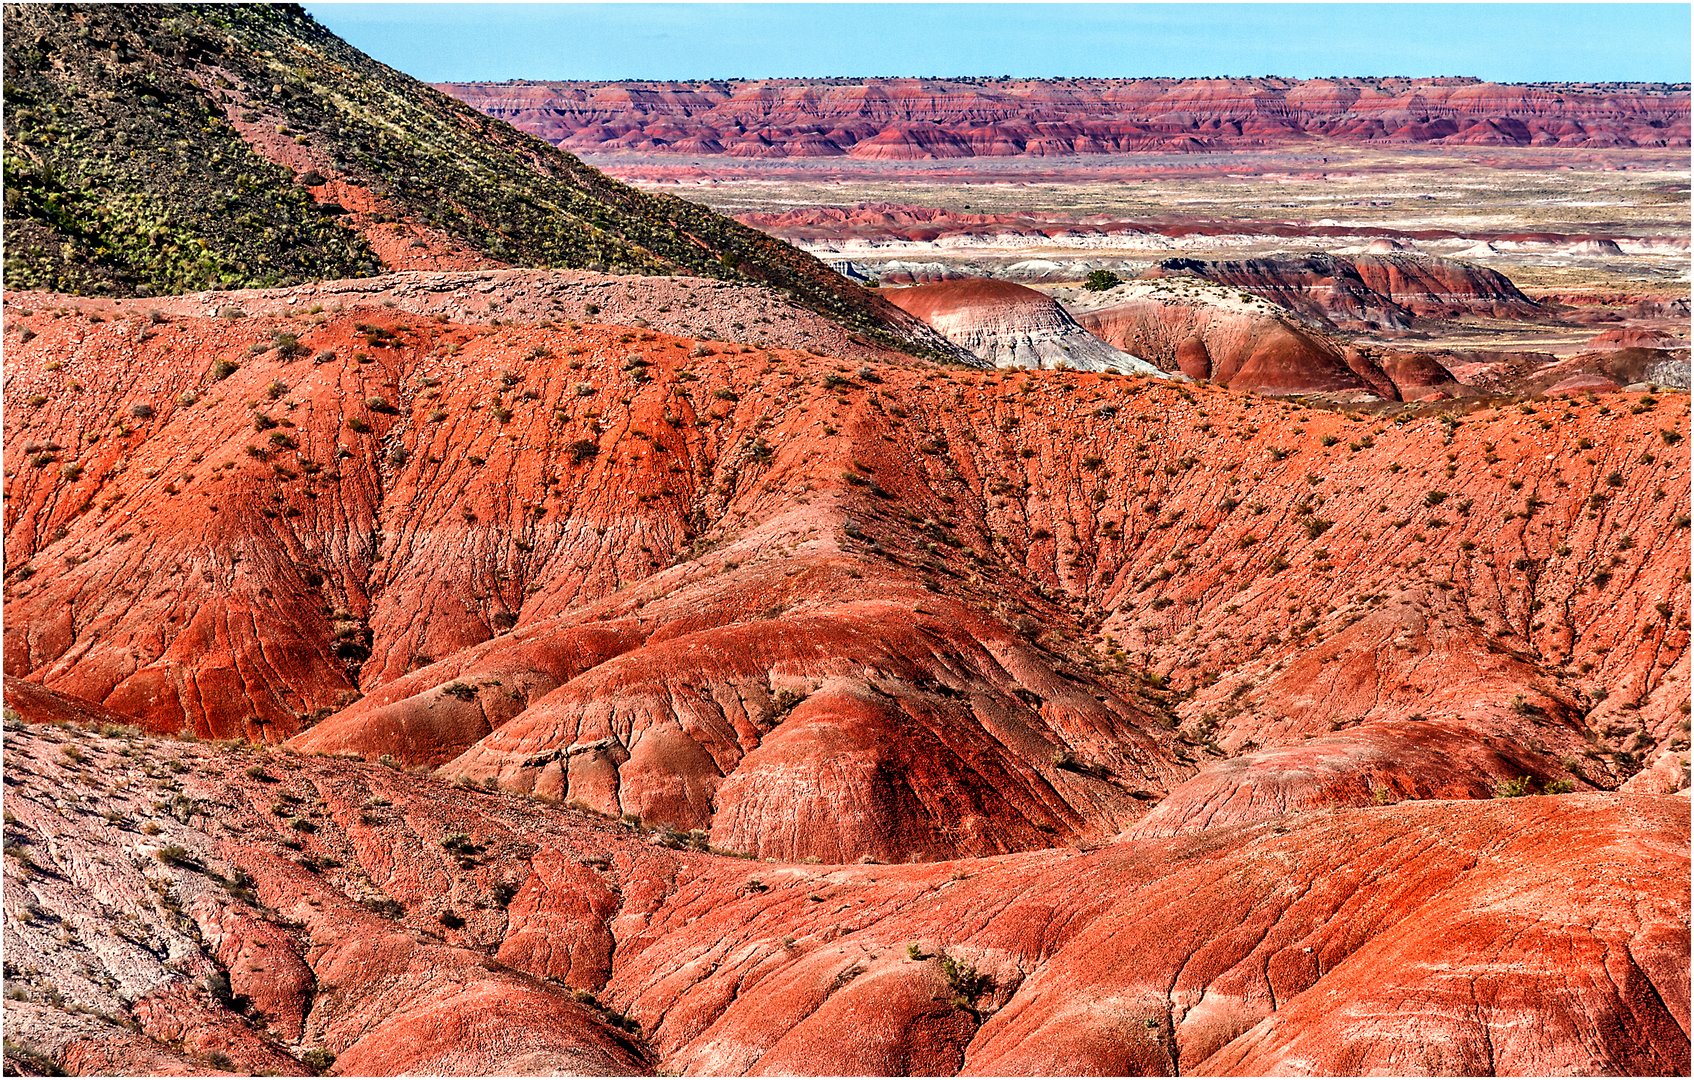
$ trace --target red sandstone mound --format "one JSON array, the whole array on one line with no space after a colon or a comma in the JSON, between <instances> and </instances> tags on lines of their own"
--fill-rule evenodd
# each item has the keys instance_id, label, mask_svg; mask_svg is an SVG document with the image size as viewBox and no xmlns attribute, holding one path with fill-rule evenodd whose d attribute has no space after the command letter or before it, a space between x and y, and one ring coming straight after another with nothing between
<instances>
[{"instance_id":1,"label":"red sandstone mound","mask_svg":"<svg viewBox=\"0 0 1694 1080\"><path fill-rule=\"evenodd\" d=\"M1104 341L1148 358L1162 369L1242 390L1295 394L1376 394L1374 388L1349 368L1343 349L1321 331L1298 323L1267 303L1216 290L1162 282L1151 288L1135 283L1094 294L1080 293L1070 299L1077 305L1079 322Z\"/></svg>"},{"instance_id":2,"label":"red sandstone mound","mask_svg":"<svg viewBox=\"0 0 1694 1080\"><path fill-rule=\"evenodd\" d=\"M1687 146L1690 133L1687 87L1644 84L1505 86L1464 79L1367 79L1303 80L1267 79L1147 79L973 80L967 79L789 80L687 83L522 82L441 84L443 89L483 111L555 143L583 151L783 157L839 156L891 160L1164 152L1278 146L1317 138L1353 143L1590 147L1594 148Z\"/></svg>"},{"instance_id":3,"label":"red sandstone mound","mask_svg":"<svg viewBox=\"0 0 1694 1080\"><path fill-rule=\"evenodd\" d=\"M997 368L1068 368L1073 370L1157 374L1160 369L1125 350L1115 348L1078 324L1058 302L1041 292L1010 282L988 279L965 279L885 291L886 297L896 306L918 318L949 339Z\"/></svg>"},{"instance_id":4,"label":"red sandstone mound","mask_svg":"<svg viewBox=\"0 0 1694 1080\"><path fill-rule=\"evenodd\" d=\"M1478 316L1494 318L1528 318L1541 309L1498 271L1452 260L1409 254L1344 256L1313 254L1240 260L1168 259L1145 276L1191 275L1255 294L1326 326L1354 329L1406 329L1415 319Z\"/></svg>"},{"instance_id":5,"label":"red sandstone mound","mask_svg":"<svg viewBox=\"0 0 1694 1080\"><path fill-rule=\"evenodd\" d=\"M1585 381L1589 384L1585 389L1603 388L1607 382L1613 387L1665 386L1686 389L1690 382L1690 364L1687 349L1675 350L1625 347L1594 352L1581 352L1536 368L1515 380L1514 388L1521 392L1551 392L1554 387L1564 385L1568 389Z\"/></svg>"},{"instance_id":6,"label":"red sandstone mound","mask_svg":"<svg viewBox=\"0 0 1694 1080\"><path fill-rule=\"evenodd\" d=\"M1603 330L1586 343L1597 348L1620 348L1687 349L1689 343L1686 335L1680 336L1669 328L1633 326Z\"/></svg>"},{"instance_id":7,"label":"red sandstone mound","mask_svg":"<svg viewBox=\"0 0 1694 1080\"><path fill-rule=\"evenodd\" d=\"M455 788L375 765L8 725L7 861L8 1071L474 1073L1266 1074L1275 1072L1446 1074L1680 1074L1688 1071L1688 809L1680 797L1608 794L1424 803L1304 813L1187 836L907 867L756 863L688 849L687 842L524 799ZM93 812L66 794L121 774Z\"/></svg>"},{"instance_id":8,"label":"red sandstone mound","mask_svg":"<svg viewBox=\"0 0 1694 1080\"><path fill-rule=\"evenodd\" d=\"M1065 291L1062 299L1077 312L1080 323L1108 342L1147 357L1162 369L1240 389L1272 394L1317 395L1346 400L1416 400L1431 394L1459 396L1474 392L1458 383L1447 369L1428 354L1393 352L1342 345L1323 330L1260 298L1197 279L1178 277L1132 282L1099 292Z\"/></svg>"},{"instance_id":9,"label":"red sandstone mound","mask_svg":"<svg viewBox=\"0 0 1694 1080\"><path fill-rule=\"evenodd\" d=\"M391 754L405 763L444 763L438 773L705 833L723 849L787 858L908 860L1016 850L1116 830L1186 773L1163 723L1133 700L1070 685L1046 658L993 618L839 553L745 568L688 584L621 617L538 625L399 680L293 740L304 751ZM786 531L748 537L749 546L797 540Z\"/></svg>"},{"instance_id":10,"label":"red sandstone mound","mask_svg":"<svg viewBox=\"0 0 1694 1080\"><path fill-rule=\"evenodd\" d=\"M1367 378L1377 371L1394 387L1396 396L1405 401L1425 401L1435 397L1444 398L1468 396L1476 390L1459 381L1442 359L1448 354L1348 347L1349 366Z\"/></svg>"}]
</instances>

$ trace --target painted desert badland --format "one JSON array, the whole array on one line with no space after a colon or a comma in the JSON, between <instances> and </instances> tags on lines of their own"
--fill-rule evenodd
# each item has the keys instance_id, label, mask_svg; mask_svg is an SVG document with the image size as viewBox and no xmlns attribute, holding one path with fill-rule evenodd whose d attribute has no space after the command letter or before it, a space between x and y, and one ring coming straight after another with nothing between
<instances>
[{"instance_id":1,"label":"painted desert badland","mask_svg":"<svg viewBox=\"0 0 1694 1080\"><path fill-rule=\"evenodd\" d=\"M7 5L5 12L5 1068L8 1075L1687 1075L1690 1044L1688 84L1496 84L1470 79L532 81L427 85L362 53L297 6Z\"/></svg>"}]
</instances>

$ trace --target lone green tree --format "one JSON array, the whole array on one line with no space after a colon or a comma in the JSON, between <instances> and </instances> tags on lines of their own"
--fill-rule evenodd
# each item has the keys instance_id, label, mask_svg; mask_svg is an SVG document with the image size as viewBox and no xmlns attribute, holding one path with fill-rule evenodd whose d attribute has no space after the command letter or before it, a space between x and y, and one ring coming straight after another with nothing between
<instances>
[{"instance_id":1,"label":"lone green tree","mask_svg":"<svg viewBox=\"0 0 1694 1080\"><path fill-rule=\"evenodd\" d=\"M1084 282L1084 288L1090 291L1106 291L1122 283L1122 279L1114 272L1107 270L1095 270L1088 275Z\"/></svg>"}]
</instances>

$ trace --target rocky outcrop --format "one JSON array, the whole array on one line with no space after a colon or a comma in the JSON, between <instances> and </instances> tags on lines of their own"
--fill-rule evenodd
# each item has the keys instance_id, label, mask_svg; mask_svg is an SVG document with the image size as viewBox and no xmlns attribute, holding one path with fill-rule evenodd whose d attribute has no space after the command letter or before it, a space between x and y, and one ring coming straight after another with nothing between
<instances>
[{"instance_id":1,"label":"rocky outcrop","mask_svg":"<svg viewBox=\"0 0 1694 1080\"><path fill-rule=\"evenodd\" d=\"M1280 256L1241 260L1168 259L1147 273L1147 277L1194 276L1257 295L1324 326L1359 330L1406 329L1417 319L1448 319L1460 317L1527 318L1540 313L1540 306L1497 271L1449 259L1409 254L1342 256L1316 253L1303 256Z\"/></svg>"},{"instance_id":2,"label":"rocky outcrop","mask_svg":"<svg viewBox=\"0 0 1694 1080\"><path fill-rule=\"evenodd\" d=\"M486 112L561 146L596 152L713 153L757 157L832 157L899 160L1220 150L1276 146L1316 139L1353 143L1587 147L1592 148L1687 146L1690 137L1687 87L1641 84L1505 86L1465 79L1259 79L1138 79L981 80L961 79L796 80L626 83L558 82L449 83L440 88Z\"/></svg>"},{"instance_id":3,"label":"rocky outcrop","mask_svg":"<svg viewBox=\"0 0 1694 1080\"><path fill-rule=\"evenodd\" d=\"M897 306L988 363L999 368L1065 369L1158 375L1160 368L1127 351L1115 347L1078 324L1060 304L1046 294L1011 282L987 279L963 279L885 291L885 296Z\"/></svg>"}]
</instances>

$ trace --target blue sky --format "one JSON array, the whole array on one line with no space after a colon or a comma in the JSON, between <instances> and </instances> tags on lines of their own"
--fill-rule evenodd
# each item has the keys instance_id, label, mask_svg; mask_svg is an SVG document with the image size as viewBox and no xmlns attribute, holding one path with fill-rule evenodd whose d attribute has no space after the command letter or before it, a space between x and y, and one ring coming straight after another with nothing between
<instances>
[{"instance_id":1,"label":"blue sky","mask_svg":"<svg viewBox=\"0 0 1694 1080\"><path fill-rule=\"evenodd\" d=\"M1328 4L712 4L461 4L307 3L307 8L324 24L371 55L413 75L431 81L520 78L579 79L939 75L1086 76L1329 75L1471 75L1498 81L1607 80L1689 81L1690 6L1686 4Z\"/></svg>"}]
</instances>

